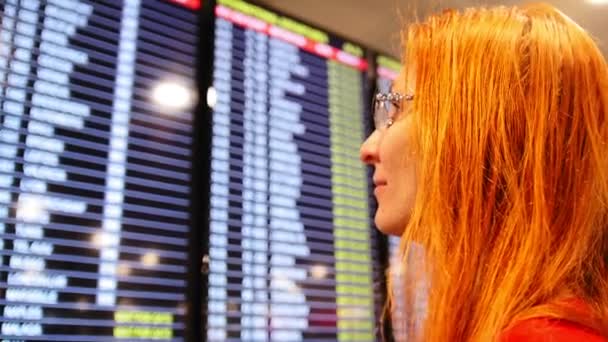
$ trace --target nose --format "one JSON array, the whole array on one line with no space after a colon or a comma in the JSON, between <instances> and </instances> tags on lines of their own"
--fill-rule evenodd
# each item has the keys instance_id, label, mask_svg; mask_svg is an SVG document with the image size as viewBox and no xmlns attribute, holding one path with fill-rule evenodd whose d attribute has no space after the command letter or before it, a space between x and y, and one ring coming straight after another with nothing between
<instances>
[{"instance_id":1,"label":"nose","mask_svg":"<svg viewBox=\"0 0 608 342\"><path fill-rule=\"evenodd\" d=\"M374 131L362 144L360 148L360 160L364 163L369 165L373 165L375 163L379 161L378 148L379 136L378 131Z\"/></svg>"}]
</instances>

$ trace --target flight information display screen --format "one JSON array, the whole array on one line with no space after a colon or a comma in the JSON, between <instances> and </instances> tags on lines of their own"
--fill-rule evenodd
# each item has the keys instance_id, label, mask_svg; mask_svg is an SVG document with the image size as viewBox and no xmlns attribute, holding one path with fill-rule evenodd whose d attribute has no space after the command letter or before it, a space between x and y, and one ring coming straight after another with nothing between
<instances>
[{"instance_id":1,"label":"flight information display screen","mask_svg":"<svg viewBox=\"0 0 608 342\"><path fill-rule=\"evenodd\" d=\"M183 341L185 333L189 260L191 151L198 24L198 1L133 0L115 1L43 0L0 0L0 256L0 338L4 341L91 341L150 340Z\"/></svg>"},{"instance_id":2,"label":"flight information display screen","mask_svg":"<svg viewBox=\"0 0 608 342\"><path fill-rule=\"evenodd\" d=\"M376 87L378 92L390 92L392 84L398 76L401 68L400 62L394 58L382 55L378 55L376 58Z\"/></svg>"},{"instance_id":3,"label":"flight information display screen","mask_svg":"<svg viewBox=\"0 0 608 342\"><path fill-rule=\"evenodd\" d=\"M207 316L207 341L370 341L375 339L375 322L374 265L377 249L369 218L369 194L366 168L359 160L359 147L364 137L368 103L367 63L361 48L327 33L271 11L239 0L219 0L215 9L215 31L213 89L207 97L213 105L209 247L210 265Z\"/></svg>"}]
</instances>

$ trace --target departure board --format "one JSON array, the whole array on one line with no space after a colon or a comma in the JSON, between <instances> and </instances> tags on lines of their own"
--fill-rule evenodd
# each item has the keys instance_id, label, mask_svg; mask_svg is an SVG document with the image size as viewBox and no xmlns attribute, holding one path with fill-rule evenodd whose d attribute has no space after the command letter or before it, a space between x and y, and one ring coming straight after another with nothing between
<instances>
[{"instance_id":1,"label":"departure board","mask_svg":"<svg viewBox=\"0 0 608 342\"><path fill-rule=\"evenodd\" d=\"M366 168L359 160L359 146L364 137L367 108L367 63L359 46L342 40L295 20L239 0L219 0L216 6L213 87L213 123L210 184L211 192L209 247L210 262L207 323L207 341L370 341L375 339L373 272L375 245L369 221L368 188Z\"/></svg>"},{"instance_id":2,"label":"departure board","mask_svg":"<svg viewBox=\"0 0 608 342\"><path fill-rule=\"evenodd\" d=\"M190 177L193 111L195 104L195 60L197 45L197 1L132 0L110 1L47 0L1 0L0 5L0 217L0 336L3 341L116 341L151 340L184 341L188 282L190 216Z\"/></svg>"}]
</instances>

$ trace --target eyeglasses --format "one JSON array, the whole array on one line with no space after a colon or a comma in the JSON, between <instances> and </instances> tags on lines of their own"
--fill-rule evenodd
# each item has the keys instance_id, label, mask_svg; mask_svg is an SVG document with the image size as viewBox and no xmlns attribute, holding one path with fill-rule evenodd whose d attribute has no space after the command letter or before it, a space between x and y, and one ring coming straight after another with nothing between
<instances>
[{"instance_id":1,"label":"eyeglasses","mask_svg":"<svg viewBox=\"0 0 608 342\"><path fill-rule=\"evenodd\" d=\"M390 92L388 93L377 93L374 97L373 112L375 128L379 130L383 130L391 126L394 122L395 117L401 108L403 101L410 101L414 99L414 94L402 94L394 92Z\"/></svg>"}]
</instances>

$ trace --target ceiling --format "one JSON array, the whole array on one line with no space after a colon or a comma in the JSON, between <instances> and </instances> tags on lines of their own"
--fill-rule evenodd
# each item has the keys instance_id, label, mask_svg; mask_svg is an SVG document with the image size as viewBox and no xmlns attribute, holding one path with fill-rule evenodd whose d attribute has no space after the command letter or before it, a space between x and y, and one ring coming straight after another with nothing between
<instances>
[{"instance_id":1,"label":"ceiling","mask_svg":"<svg viewBox=\"0 0 608 342\"><path fill-rule=\"evenodd\" d=\"M399 57L399 31L403 22L417 14L420 17L443 8L459 8L480 5L510 5L526 3L520 0L372 0L257 0L256 3L264 5L310 24L329 31L357 43L383 53ZM584 0L544 0L554 5L577 22L595 37L605 54L608 55L608 5L593 5Z\"/></svg>"}]
</instances>

